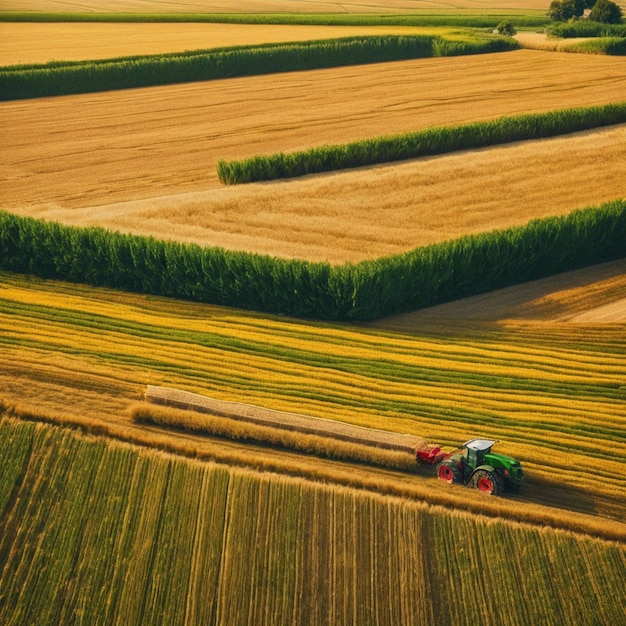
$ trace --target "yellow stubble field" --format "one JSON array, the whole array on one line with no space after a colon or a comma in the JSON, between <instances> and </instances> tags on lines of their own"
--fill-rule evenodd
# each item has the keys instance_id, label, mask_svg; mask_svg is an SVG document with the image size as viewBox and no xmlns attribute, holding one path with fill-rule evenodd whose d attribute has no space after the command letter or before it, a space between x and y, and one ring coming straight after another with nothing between
<instances>
[{"instance_id":1,"label":"yellow stubble field","mask_svg":"<svg viewBox=\"0 0 626 626\"><path fill-rule=\"evenodd\" d=\"M623 101L626 96L626 59L528 50L470 57L428 59L73 96L1 103L0 151L4 165L0 201L4 209L73 224L94 224L131 232L283 256L340 262L393 253L462 234L506 226L620 197L626 192L626 128L621 126L543 141L530 142L290 181L225 188L218 182L214 166L218 159L229 159L351 141L434 126L489 119L501 116Z\"/></svg>"},{"instance_id":2,"label":"yellow stubble field","mask_svg":"<svg viewBox=\"0 0 626 626\"><path fill-rule=\"evenodd\" d=\"M432 13L451 12L457 13L466 11L471 13L490 12L498 14L508 11L544 11L546 6L544 0L442 0L435 3L430 0L349 0L340 2L335 0L291 0L287 2L279 0L173 0L156 3L150 0L80 0L76 2L68 2L61 0L0 0L0 10L44 12L64 12L185 13L307 13L400 14L426 12Z\"/></svg>"},{"instance_id":3,"label":"yellow stubble field","mask_svg":"<svg viewBox=\"0 0 626 626\"><path fill-rule=\"evenodd\" d=\"M19 64L44 63L55 61L72 61L114 58L125 56L159 54L234 46L277 43L369 35L411 35L438 32L448 32L454 29L441 29L395 26L338 26L249 24L187 23L140 23L55 22L51 23L25 22L0 22L0 66Z\"/></svg>"}]
</instances>

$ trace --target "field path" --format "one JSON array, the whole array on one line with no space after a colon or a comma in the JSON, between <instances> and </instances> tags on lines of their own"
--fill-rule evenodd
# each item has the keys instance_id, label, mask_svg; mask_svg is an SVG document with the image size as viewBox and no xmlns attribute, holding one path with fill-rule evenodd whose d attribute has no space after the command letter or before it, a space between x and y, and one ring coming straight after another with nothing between
<instances>
[{"instance_id":1,"label":"field path","mask_svg":"<svg viewBox=\"0 0 626 626\"><path fill-rule=\"evenodd\" d=\"M623 126L592 133L570 146L571 138L559 138L547 147L506 147L474 153L471 160L463 154L393 166L236 189L221 187L215 173L215 161L278 151L288 151L441 125L561 108L623 101L626 97L626 59L527 50L470 57L429 59L74 96L0 103L0 154L3 162L0 203L4 209L78 224L92 223L134 232L272 254L337 262L392 253L467 231L466 217L472 221L469 233L508 224L511 215L519 222L551 212L561 212L623 196L626 140ZM445 229L429 222L429 216L454 212L459 220L459 206L472 207L459 222L444 217ZM593 171L594 185L578 184Z\"/></svg>"}]
</instances>

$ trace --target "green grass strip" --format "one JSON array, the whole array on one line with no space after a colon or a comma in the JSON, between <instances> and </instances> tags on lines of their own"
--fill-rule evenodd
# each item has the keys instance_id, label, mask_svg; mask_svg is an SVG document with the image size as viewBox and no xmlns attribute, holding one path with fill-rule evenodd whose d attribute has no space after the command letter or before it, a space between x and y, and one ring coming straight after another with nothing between
<instances>
[{"instance_id":1,"label":"green grass strip","mask_svg":"<svg viewBox=\"0 0 626 626\"><path fill-rule=\"evenodd\" d=\"M403 135L386 136L340 145L323 146L303 151L256 156L241 160L228 161L218 160L216 173L223 184L237 184L296 177L312 174L371 165L494 145L517 141L543 138L626 122L626 102L608 105L551 111L547 113L504 117L489 121L443 127L433 127Z\"/></svg>"},{"instance_id":2,"label":"green grass strip","mask_svg":"<svg viewBox=\"0 0 626 626\"><path fill-rule=\"evenodd\" d=\"M427 57L485 53L515 49L519 45L513 40L501 37L470 37L465 41L449 41L437 36L424 35L420 36L367 36L275 44L231 47L183 53L129 57L97 61L52 63L43 65L9 66L0 70L0 100L9 100L86 93L110 90L209 80L292 71L296 71Z\"/></svg>"},{"instance_id":3,"label":"green grass strip","mask_svg":"<svg viewBox=\"0 0 626 626\"><path fill-rule=\"evenodd\" d=\"M306 25L403 26L450 26L472 28L494 28L504 19L510 20L515 26L526 27L534 27L546 25L549 21L544 11L535 11L470 14L466 15L439 13L404 15L312 14L284 13L259 14L247 13L125 13L37 12L3 11L0 15L0 22L51 22L55 23L76 22L131 23L204 23L267 24Z\"/></svg>"},{"instance_id":4,"label":"green grass strip","mask_svg":"<svg viewBox=\"0 0 626 626\"><path fill-rule=\"evenodd\" d=\"M598 263L626 257L626 203L624 199L561 216L531 221L527 225L471 236L415 249L407 253L359 263L336 266L225 250L113 232L100 228L77 228L0 211L0 269L99 286L104 285L135 292L167 296L258 311L315 319L338 320L369 320L438 304Z\"/></svg>"}]
</instances>

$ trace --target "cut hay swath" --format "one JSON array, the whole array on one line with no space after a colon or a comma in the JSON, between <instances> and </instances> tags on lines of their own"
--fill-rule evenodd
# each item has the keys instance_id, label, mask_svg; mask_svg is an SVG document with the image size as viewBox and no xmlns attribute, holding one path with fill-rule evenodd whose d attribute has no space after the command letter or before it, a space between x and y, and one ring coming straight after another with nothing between
<instances>
[{"instance_id":1,"label":"cut hay swath","mask_svg":"<svg viewBox=\"0 0 626 626\"><path fill-rule=\"evenodd\" d=\"M225 401L176 389L150 385L146 391L145 398L147 402L226 417L250 423L298 433L332 438L337 440L406 453L414 455L417 450L425 450L428 445L424 439L413 435L362 427L337 421L290 412L278 411L244 403Z\"/></svg>"}]
</instances>

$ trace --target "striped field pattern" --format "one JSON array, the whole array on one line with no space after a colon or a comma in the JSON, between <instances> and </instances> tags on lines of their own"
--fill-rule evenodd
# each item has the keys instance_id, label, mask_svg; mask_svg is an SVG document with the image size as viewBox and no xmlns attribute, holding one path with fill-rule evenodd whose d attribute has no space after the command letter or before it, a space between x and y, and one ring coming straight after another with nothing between
<instances>
[{"instance_id":1,"label":"striped field pattern","mask_svg":"<svg viewBox=\"0 0 626 626\"><path fill-rule=\"evenodd\" d=\"M623 545L574 534L449 511L423 504L289 478L187 460L119 443L84 437L66 429L0 419L0 461L10 467L2 482L14 488L1 498L0 572L0 621L7 625L37 623L41 625L78 622L94 624L295 624L358 624L492 623L516 625L522 623L586 624L590 615L597 624L619 623L625 606L620 592L626 582L626 551ZM495 588L484 583L500 581Z\"/></svg>"},{"instance_id":2,"label":"striped field pattern","mask_svg":"<svg viewBox=\"0 0 626 626\"><path fill-rule=\"evenodd\" d=\"M222 399L343 421L353 424L415 435L450 449L477 435L502 440L498 451L520 459L529 479L520 497L554 506L566 527L570 509L620 520L624 515L626 440L625 336L623 323L593 325L539 322L523 324L447 323L443 319L407 331L383 324L357 326L317 323L246 313L236 310L146 297L2 274L0 285L0 338L2 399L9 403L26 403L32 410L72 415L130 426L129 406L142 398L147 384L169 386ZM626 290L619 270L610 297ZM504 508L517 506L514 501L505 501ZM588 291L587 302L594 300L594 292Z\"/></svg>"}]
</instances>

